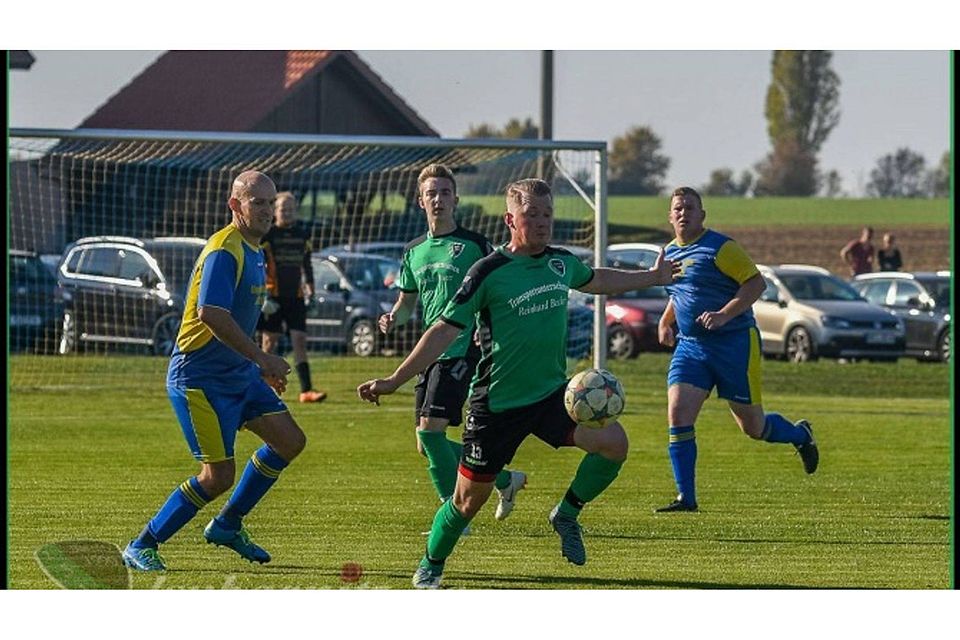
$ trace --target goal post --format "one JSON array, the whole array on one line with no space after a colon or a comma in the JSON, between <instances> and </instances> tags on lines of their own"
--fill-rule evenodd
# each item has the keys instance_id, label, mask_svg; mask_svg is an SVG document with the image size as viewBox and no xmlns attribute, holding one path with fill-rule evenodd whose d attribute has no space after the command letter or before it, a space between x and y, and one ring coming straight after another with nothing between
<instances>
[{"instance_id":1,"label":"goal post","mask_svg":"<svg viewBox=\"0 0 960 640\"><path fill-rule=\"evenodd\" d=\"M416 177L425 165L436 162L448 165L456 175L459 199L458 222L500 244L509 237L502 219L505 185L517 179L537 176L549 181L554 191L555 221L554 243L592 251L595 264L604 264L606 241L606 146L604 142L232 133L105 130L11 129L8 136L10 309L10 387L154 384L165 368L170 328L161 321L178 313L184 268L175 261L189 259L191 248L230 221L227 198L233 179L243 170L256 169L272 177L279 191L292 191L299 201L299 221L311 232L316 266L320 249L337 246L369 248L371 243L405 243L427 231L424 214L416 205ZM349 335L336 335L335 309L312 303L308 329L310 350L347 358L358 355L349 349ZM605 312L600 298L594 308L590 344L583 352L597 367L605 364ZM352 296L353 305L367 304L376 313L386 298L357 290ZM50 281L67 273L82 285L72 290ZM372 356L398 355L400 351L378 343Z\"/></svg>"}]
</instances>

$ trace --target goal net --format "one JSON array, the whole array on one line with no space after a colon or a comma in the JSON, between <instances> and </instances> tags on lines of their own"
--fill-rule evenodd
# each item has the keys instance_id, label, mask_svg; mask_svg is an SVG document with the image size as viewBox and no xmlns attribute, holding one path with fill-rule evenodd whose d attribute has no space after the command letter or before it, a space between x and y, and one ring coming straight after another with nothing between
<instances>
[{"instance_id":1,"label":"goal net","mask_svg":"<svg viewBox=\"0 0 960 640\"><path fill-rule=\"evenodd\" d=\"M531 141L154 132L12 130L8 146L10 283L9 342L11 388L134 388L161 384L182 309L184 288L204 240L231 220L227 200L232 180L242 171L255 168L271 176L280 191L292 191L299 200L299 222L311 235L316 292L308 311L308 347L315 377L344 376L355 382L377 358L397 358L407 353L422 329L416 322L387 338L373 330L377 318L398 296L393 282L403 244L426 232L425 215L416 205L416 177L425 164L444 163L456 173L459 195L458 222L500 244L509 236L502 219L505 185L519 178L539 176L551 183L555 198L555 244L576 247L587 261L605 245L603 211L606 153L604 144ZM603 326L579 297L570 304L568 357L599 362L604 358L595 347ZM342 258L332 262L325 258L333 247ZM373 369L386 373L390 366L381 360Z\"/></svg>"}]
</instances>

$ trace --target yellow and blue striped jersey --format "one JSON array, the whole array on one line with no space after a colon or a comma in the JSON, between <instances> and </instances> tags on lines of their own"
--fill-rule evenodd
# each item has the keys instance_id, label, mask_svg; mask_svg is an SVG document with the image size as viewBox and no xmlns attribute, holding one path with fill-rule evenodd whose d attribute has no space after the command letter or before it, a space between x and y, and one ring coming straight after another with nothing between
<instances>
[{"instance_id":1,"label":"yellow and blue striped jersey","mask_svg":"<svg viewBox=\"0 0 960 640\"><path fill-rule=\"evenodd\" d=\"M682 245L676 238L665 247L665 258L680 263L680 275L665 287L672 298L680 336L691 338L702 338L755 326L753 311L749 309L718 329L708 330L695 321L705 311L714 312L719 310L733 298L742 284L759 272L756 266L743 249L731 238L706 228L703 233L691 242Z\"/></svg>"},{"instance_id":2,"label":"yellow and blue striped jersey","mask_svg":"<svg viewBox=\"0 0 960 640\"><path fill-rule=\"evenodd\" d=\"M200 320L198 310L205 305L226 309L245 333L252 336L266 295L265 256L260 248L245 241L237 228L231 224L212 235L196 261L188 286L184 312L174 351L168 368L167 385L176 387L216 389L226 391L242 391L259 374L255 365L231 348L216 339L211 330Z\"/></svg>"}]
</instances>

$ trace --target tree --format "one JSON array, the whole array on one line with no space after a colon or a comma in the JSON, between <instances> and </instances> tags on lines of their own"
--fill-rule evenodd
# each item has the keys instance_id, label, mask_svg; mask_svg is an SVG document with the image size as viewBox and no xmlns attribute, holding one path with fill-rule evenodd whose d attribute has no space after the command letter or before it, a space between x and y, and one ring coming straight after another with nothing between
<instances>
[{"instance_id":1,"label":"tree","mask_svg":"<svg viewBox=\"0 0 960 640\"><path fill-rule=\"evenodd\" d=\"M718 196L743 196L747 194L752 186L753 178L752 174L746 170L742 172L739 181L734 180L733 170L728 168L720 168L712 171L708 183L702 187L703 195Z\"/></svg>"},{"instance_id":2,"label":"tree","mask_svg":"<svg viewBox=\"0 0 960 640\"><path fill-rule=\"evenodd\" d=\"M774 51L771 66L771 82L767 92L765 107L768 134L773 150L758 166L758 189L769 195L814 195L819 183L816 154L839 121L839 78L830 65L832 53L828 51Z\"/></svg>"},{"instance_id":3,"label":"tree","mask_svg":"<svg viewBox=\"0 0 960 640\"><path fill-rule=\"evenodd\" d=\"M950 195L950 152L946 151L941 157L939 165L928 173L928 184L927 191L930 197L939 198L948 198Z\"/></svg>"},{"instance_id":4,"label":"tree","mask_svg":"<svg viewBox=\"0 0 960 640\"><path fill-rule=\"evenodd\" d=\"M662 143L660 139L648 126L637 126L630 129L624 135L614 139L609 157L609 193L614 194L657 195L664 189L663 181L670 164L670 158L659 153Z\"/></svg>"},{"instance_id":5,"label":"tree","mask_svg":"<svg viewBox=\"0 0 960 640\"><path fill-rule=\"evenodd\" d=\"M883 198L916 198L925 196L925 157L905 147L897 150L878 159L876 167L870 172L870 181L867 185L867 193L872 196Z\"/></svg>"},{"instance_id":6,"label":"tree","mask_svg":"<svg viewBox=\"0 0 960 640\"><path fill-rule=\"evenodd\" d=\"M818 191L819 178L816 168L816 158L812 153L802 151L794 140L785 140L776 145L773 152L763 161L757 164L756 169L758 175L754 190L754 196L810 196Z\"/></svg>"},{"instance_id":7,"label":"tree","mask_svg":"<svg viewBox=\"0 0 960 640\"><path fill-rule=\"evenodd\" d=\"M529 116L522 122L517 118L511 118L501 130L489 124L485 123L475 126L471 124L465 136L467 138L508 138L537 139L539 136L539 130L537 126Z\"/></svg>"}]
</instances>

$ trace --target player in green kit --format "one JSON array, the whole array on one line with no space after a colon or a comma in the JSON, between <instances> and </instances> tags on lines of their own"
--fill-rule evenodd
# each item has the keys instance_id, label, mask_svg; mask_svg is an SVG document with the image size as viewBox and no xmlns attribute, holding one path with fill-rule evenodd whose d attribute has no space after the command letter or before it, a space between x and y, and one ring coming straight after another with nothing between
<instances>
[{"instance_id":1,"label":"player in green kit","mask_svg":"<svg viewBox=\"0 0 960 640\"><path fill-rule=\"evenodd\" d=\"M422 300L425 327L434 324L458 289L470 267L493 250L484 236L458 226L453 216L458 200L454 175L445 165L430 164L418 176L418 204L426 213L429 231L409 243L405 248L398 284L400 295L392 310L379 318L379 329L385 333L409 321L418 299ZM430 476L442 502L453 496L462 445L446 437L447 425L459 426L462 422L462 409L480 353L473 337L475 324L471 321L438 359L419 375L415 396L415 415L418 451L428 459ZM508 517L514 507L516 495L526 485L526 476L522 472L501 470L494 481L500 499L494 515L499 521Z\"/></svg>"},{"instance_id":2,"label":"player in green kit","mask_svg":"<svg viewBox=\"0 0 960 640\"><path fill-rule=\"evenodd\" d=\"M510 241L473 265L438 321L428 329L403 363L388 378L371 380L358 385L359 398L375 403L434 362L476 318L482 354L471 385L470 409L464 433L464 445L453 499L442 504L434 519L425 554L412 579L416 588L439 588L445 563L463 530L491 495L497 473L509 462L524 439L531 433L553 447L576 446L586 452L568 489L547 519L560 538L562 555L573 564L582 565L587 561L578 516L585 504L596 498L614 481L627 456L628 438L618 421L596 429L576 425L564 409L563 396L567 380L565 352L568 296L570 287L587 293L612 294L669 282L678 268L661 254L651 271L634 271L587 267L568 251L550 246L553 227L553 204L550 186L540 179L524 179L507 186L504 220L510 230Z\"/></svg>"}]
</instances>

